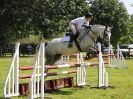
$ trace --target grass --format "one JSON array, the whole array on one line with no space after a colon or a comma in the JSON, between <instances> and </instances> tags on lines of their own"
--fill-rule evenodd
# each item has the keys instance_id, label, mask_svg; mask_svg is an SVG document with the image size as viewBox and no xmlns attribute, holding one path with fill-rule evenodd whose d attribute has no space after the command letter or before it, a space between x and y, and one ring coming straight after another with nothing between
<instances>
[{"instance_id":1,"label":"grass","mask_svg":"<svg viewBox=\"0 0 133 99\"><path fill-rule=\"evenodd\" d=\"M109 76L109 85L114 87L116 88L100 89L94 89L96 88L91 89L91 87L96 87L97 85L97 72L98 74L97 69L98 71L97 67L94 67L86 68L87 76L86 81L87 79L87 86L82 87L78 88L72 87L74 88L64 88L48 93L45 94L46 97L50 97L53 99L89 99L133 99L133 59L128 59L127 61L126 59L128 68L124 69L120 68L121 69L110 68L106 68L107 71ZM1 99L2 99L2 86L3 82L5 79L8 72L9 65L11 62L11 57L4 57L0 58L0 94ZM33 65L34 60L32 56L28 56L26 57L21 57L20 60L20 66L25 65L23 66ZM28 96L22 96L20 97L14 97L11 99L28 99ZM28 73L32 73L30 72L26 72L23 74ZM27 82L27 80L25 81L21 81L23 82ZM65 76L69 76L71 75L67 75ZM52 76L50 79L53 78Z\"/></svg>"}]
</instances>

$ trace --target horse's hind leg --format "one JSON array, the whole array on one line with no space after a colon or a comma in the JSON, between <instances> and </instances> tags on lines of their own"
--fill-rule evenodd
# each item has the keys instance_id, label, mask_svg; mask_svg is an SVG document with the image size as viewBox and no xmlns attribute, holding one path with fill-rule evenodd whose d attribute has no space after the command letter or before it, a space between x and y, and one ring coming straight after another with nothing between
<instances>
[{"instance_id":1,"label":"horse's hind leg","mask_svg":"<svg viewBox=\"0 0 133 99\"><path fill-rule=\"evenodd\" d=\"M55 54L54 61L56 62L61 59L62 54L61 56L61 54L57 54L56 56Z\"/></svg>"},{"instance_id":2,"label":"horse's hind leg","mask_svg":"<svg viewBox=\"0 0 133 99\"><path fill-rule=\"evenodd\" d=\"M54 64L53 59L54 58L46 58L45 65L53 65Z\"/></svg>"},{"instance_id":3,"label":"horse's hind leg","mask_svg":"<svg viewBox=\"0 0 133 99\"><path fill-rule=\"evenodd\" d=\"M57 55L50 57L51 56L47 57L46 56L46 60L45 64L48 65L52 65L56 63L57 61L61 59L61 54L57 54Z\"/></svg>"}]
</instances>

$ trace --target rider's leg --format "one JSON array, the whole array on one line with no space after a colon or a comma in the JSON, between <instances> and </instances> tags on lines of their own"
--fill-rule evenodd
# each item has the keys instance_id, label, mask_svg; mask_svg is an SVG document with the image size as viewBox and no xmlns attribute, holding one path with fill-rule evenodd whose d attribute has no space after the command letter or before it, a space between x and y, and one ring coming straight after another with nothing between
<instances>
[{"instance_id":1,"label":"rider's leg","mask_svg":"<svg viewBox=\"0 0 133 99\"><path fill-rule=\"evenodd\" d=\"M72 43L73 43L74 36L73 35L71 31L70 36L70 40L68 46L68 48L73 47Z\"/></svg>"},{"instance_id":2,"label":"rider's leg","mask_svg":"<svg viewBox=\"0 0 133 99\"><path fill-rule=\"evenodd\" d=\"M72 47L73 39L74 39L74 35L76 35L76 31L77 32L75 24L70 22L69 25L70 30L71 28L72 33L70 33L70 41L68 46L69 48Z\"/></svg>"},{"instance_id":3,"label":"rider's leg","mask_svg":"<svg viewBox=\"0 0 133 99\"><path fill-rule=\"evenodd\" d=\"M76 30L76 25L74 23L70 22L69 25L69 27L72 31L74 35L76 35L77 29Z\"/></svg>"}]
</instances>

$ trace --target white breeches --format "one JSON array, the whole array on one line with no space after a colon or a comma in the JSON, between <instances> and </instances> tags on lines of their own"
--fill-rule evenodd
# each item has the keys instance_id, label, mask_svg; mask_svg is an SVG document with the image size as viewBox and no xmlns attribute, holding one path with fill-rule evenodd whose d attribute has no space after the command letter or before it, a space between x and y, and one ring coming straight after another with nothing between
<instances>
[{"instance_id":1,"label":"white breeches","mask_svg":"<svg viewBox=\"0 0 133 99\"><path fill-rule=\"evenodd\" d=\"M74 35L77 33L76 25L74 23L70 22L69 25L69 27L72 31Z\"/></svg>"}]
</instances>

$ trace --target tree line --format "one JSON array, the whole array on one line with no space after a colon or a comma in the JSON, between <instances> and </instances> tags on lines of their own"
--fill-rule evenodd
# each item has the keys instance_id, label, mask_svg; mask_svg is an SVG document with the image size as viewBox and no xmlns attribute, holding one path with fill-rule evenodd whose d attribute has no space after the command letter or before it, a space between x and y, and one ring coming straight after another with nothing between
<instances>
[{"instance_id":1,"label":"tree line","mask_svg":"<svg viewBox=\"0 0 133 99\"><path fill-rule=\"evenodd\" d=\"M133 35L133 16L129 16L125 7L123 3L118 0L67 0L1 0L0 7L0 57L2 53L2 52L6 47L6 45L24 38L28 38L31 35L36 35L42 38L48 39L55 38L60 35L61 35L66 32L69 31L68 25L70 20L71 20L78 17L84 16L86 12L91 12L94 16L91 22L91 24L96 24L107 25L111 27L112 27L112 44L116 44L116 42L121 43L125 42L130 43L128 42L132 43L133 41L132 39Z\"/></svg>"}]
</instances>

